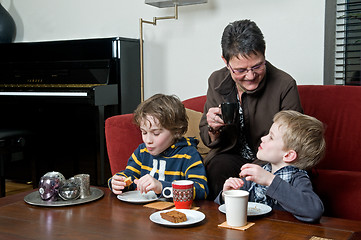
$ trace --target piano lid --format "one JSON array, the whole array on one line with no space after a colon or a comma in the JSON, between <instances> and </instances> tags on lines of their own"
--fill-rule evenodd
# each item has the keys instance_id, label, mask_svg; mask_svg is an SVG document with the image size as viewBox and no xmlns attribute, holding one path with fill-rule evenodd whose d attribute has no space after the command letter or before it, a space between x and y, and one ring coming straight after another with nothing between
<instances>
[{"instance_id":1,"label":"piano lid","mask_svg":"<svg viewBox=\"0 0 361 240\"><path fill-rule=\"evenodd\" d=\"M115 37L111 38L87 39L38 42L32 42L10 43L0 44L0 88L18 88L61 87L89 87L101 85L113 84L111 76L117 67L117 62L120 57L120 42L124 38Z\"/></svg>"},{"instance_id":2,"label":"piano lid","mask_svg":"<svg viewBox=\"0 0 361 240\"><path fill-rule=\"evenodd\" d=\"M111 65L111 60L105 59L103 60L89 60L67 61L55 61L51 62L47 61L25 62L16 62L0 63L0 69L5 69L0 71L0 87L48 87L85 87L101 85L108 85Z\"/></svg>"},{"instance_id":3,"label":"piano lid","mask_svg":"<svg viewBox=\"0 0 361 240\"><path fill-rule=\"evenodd\" d=\"M28 42L6 43L0 43L0 62L25 62L48 61L70 61L75 60L75 61L107 59L118 58L119 56L118 42L123 38L116 37L112 38L81 39L73 40L48 41L38 42Z\"/></svg>"}]
</instances>

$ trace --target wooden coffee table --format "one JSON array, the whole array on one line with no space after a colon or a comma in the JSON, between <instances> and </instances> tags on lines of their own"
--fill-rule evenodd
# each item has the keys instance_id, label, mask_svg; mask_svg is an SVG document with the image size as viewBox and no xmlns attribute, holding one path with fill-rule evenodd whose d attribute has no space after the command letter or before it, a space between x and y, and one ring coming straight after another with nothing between
<instances>
[{"instance_id":1,"label":"wooden coffee table","mask_svg":"<svg viewBox=\"0 0 361 240\"><path fill-rule=\"evenodd\" d=\"M205 216L204 220L196 224L182 227L167 227L153 222L148 218L158 210L145 207L141 204L135 204L119 201L117 197L106 188L98 188L104 191L104 196L99 200L79 205L59 207L40 207L27 204L22 199L32 191L14 195L0 199L0 239L119 239L144 239L148 240L177 239L264 239L318 239L315 237L334 239L361 239L361 222L342 219L323 217L320 223L314 224L303 223L295 219L291 214L275 210L265 216L249 218L248 220L256 224L244 231L222 228L217 226L226 220L226 215L218 210L218 205L211 201L195 201L196 205Z\"/></svg>"}]
</instances>

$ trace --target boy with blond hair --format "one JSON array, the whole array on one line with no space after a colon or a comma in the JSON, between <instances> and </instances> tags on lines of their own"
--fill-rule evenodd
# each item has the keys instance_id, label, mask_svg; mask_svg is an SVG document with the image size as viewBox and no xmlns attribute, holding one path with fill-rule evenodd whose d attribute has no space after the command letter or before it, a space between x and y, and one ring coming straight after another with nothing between
<instances>
[{"instance_id":1,"label":"boy with blond hair","mask_svg":"<svg viewBox=\"0 0 361 240\"><path fill-rule=\"evenodd\" d=\"M278 112L274 117L273 123L268 134L261 138L261 143L258 149L257 158L267 162L263 167L253 164L246 164L242 166L239 176L242 178L230 178L226 180L223 187L223 191L235 189L241 189L249 191L249 201L266 204L275 209L288 211L301 221L312 222L319 220L323 213L324 209L322 202L312 188L312 184L306 171L316 165L324 155L325 149L324 128L322 122L313 117L305 115L295 111L289 110ZM222 191L215 200L219 204L223 203Z\"/></svg>"}]
</instances>

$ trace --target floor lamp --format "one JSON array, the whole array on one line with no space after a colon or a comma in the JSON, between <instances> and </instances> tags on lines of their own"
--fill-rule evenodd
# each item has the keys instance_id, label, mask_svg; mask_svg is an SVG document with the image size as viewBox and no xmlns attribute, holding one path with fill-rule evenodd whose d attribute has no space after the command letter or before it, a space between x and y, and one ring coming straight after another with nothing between
<instances>
[{"instance_id":1,"label":"floor lamp","mask_svg":"<svg viewBox=\"0 0 361 240\"><path fill-rule=\"evenodd\" d=\"M158 20L174 19L178 19L178 6L192 5L196 4L207 3L207 0L145 0L145 3L159 8L165 8L174 7L174 15L172 16L157 17L153 17L153 21L147 21L140 18L140 56L141 78L141 100L143 103L144 99L144 58L143 49L144 51L143 42L143 23L145 23L155 25Z\"/></svg>"}]
</instances>

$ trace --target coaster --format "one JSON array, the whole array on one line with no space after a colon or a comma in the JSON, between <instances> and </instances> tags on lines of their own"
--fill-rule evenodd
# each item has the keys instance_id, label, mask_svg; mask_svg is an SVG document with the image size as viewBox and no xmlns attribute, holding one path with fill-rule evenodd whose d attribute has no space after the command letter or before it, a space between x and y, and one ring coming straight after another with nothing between
<instances>
[{"instance_id":1,"label":"coaster","mask_svg":"<svg viewBox=\"0 0 361 240\"><path fill-rule=\"evenodd\" d=\"M189 210L197 210L201 207L191 206L193 207ZM174 208L170 208L172 209L176 209L176 207L172 207Z\"/></svg>"},{"instance_id":2,"label":"coaster","mask_svg":"<svg viewBox=\"0 0 361 240\"><path fill-rule=\"evenodd\" d=\"M309 239L312 240L331 240L333 239L320 237L313 236Z\"/></svg>"},{"instance_id":3,"label":"coaster","mask_svg":"<svg viewBox=\"0 0 361 240\"><path fill-rule=\"evenodd\" d=\"M254 225L255 223L248 222L245 226L239 227L237 227L229 226L226 221L224 222L223 223L218 225L218 227L229 228L229 229L242 230L244 231Z\"/></svg>"},{"instance_id":4,"label":"coaster","mask_svg":"<svg viewBox=\"0 0 361 240\"><path fill-rule=\"evenodd\" d=\"M167 209L173 207L174 207L174 203L172 202L156 201L158 202L154 202L144 205L144 207L153 208L158 210L162 210Z\"/></svg>"}]
</instances>

